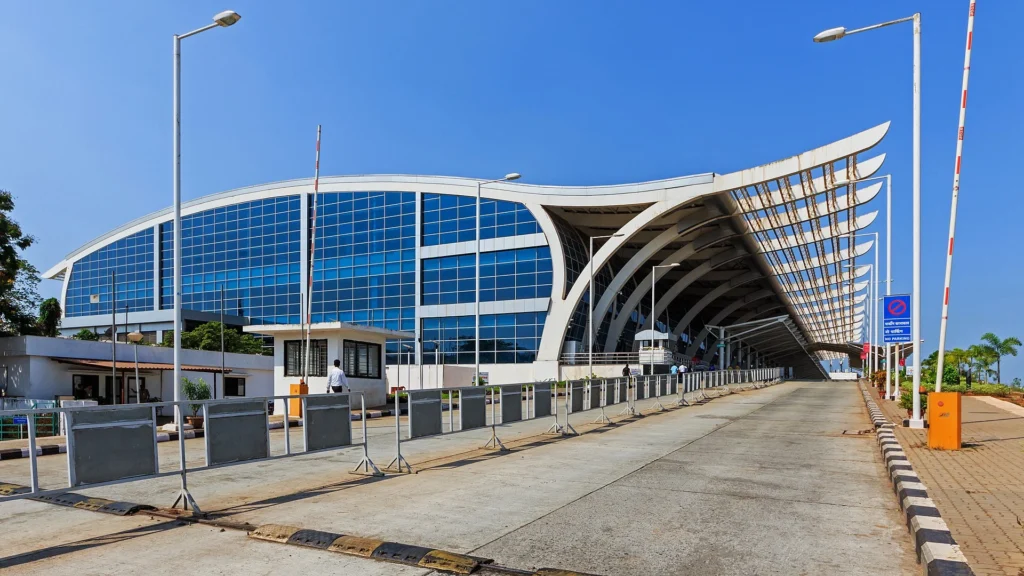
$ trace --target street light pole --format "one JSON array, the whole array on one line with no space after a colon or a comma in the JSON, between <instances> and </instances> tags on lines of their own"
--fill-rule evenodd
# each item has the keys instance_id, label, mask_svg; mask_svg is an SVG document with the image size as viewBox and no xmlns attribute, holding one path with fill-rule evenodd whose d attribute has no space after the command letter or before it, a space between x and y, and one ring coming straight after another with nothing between
<instances>
[{"instance_id":1,"label":"street light pole","mask_svg":"<svg viewBox=\"0 0 1024 576\"><path fill-rule=\"evenodd\" d=\"M594 275L594 239L606 239L624 236L618 233L616 234L597 236L591 236L589 239L589 291L588 330L588 360L589 368L588 379L594 376L593 365L593 343L594 335L593 312L595 296Z\"/></svg>"},{"instance_id":2,"label":"street light pole","mask_svg":"<svg viewBox=\"0 0 1024 576\"><path fill-rule=\"evenodd\" d=\"M912 290L912 340L914 344L913 405L912 417L908 425L913 428L924 428L924 422L921 417L920 398L921 354L919 349L921 338L920 311L921 233L921 197L920 193L921 173L921 13L916 13L911 16L849 31L842 27L825 30L814 37L814 42L827 42L840 39L847 35L876 29L904 22L913 22L913 127L912 192L913 206L912 219L913 223Z\"/></svg>"},{"instance_id":3,"label":"street light pole","mask_svg":"<svg viewBox=\"0 0 1024 576\"><path fill-rule=\"evenodd\" d=\"M478 181L476 186L475 251L475 301L474 312L475 322L474 326L475 340L475 366L474 385L482 384L480 374L480 287L481 225L481 190L483 185L504 181L517 180L522 176L518 173L509 173L502 178L486 181Z\"/></svg>"},{"instance_id":4,"label":"street light pole","mask_svg":"<svg viewBox=\"0 0 1024 576\"><path fill-rule=\"evenodd\" d=\"M182 328L181 289L182 282L181 275L181 236L180 131L180 40L217 27L227 27L236 23L242 17L234 11L224 11L214 16L213 23L185 34L173 36L173 213L173 314L174 318L173 335L173 380L174 400L179 403L182 394L181 373L181 332ZM175 425L180 431L182 423L181 406L175 405Z\"/></svg>"}]
</instances>

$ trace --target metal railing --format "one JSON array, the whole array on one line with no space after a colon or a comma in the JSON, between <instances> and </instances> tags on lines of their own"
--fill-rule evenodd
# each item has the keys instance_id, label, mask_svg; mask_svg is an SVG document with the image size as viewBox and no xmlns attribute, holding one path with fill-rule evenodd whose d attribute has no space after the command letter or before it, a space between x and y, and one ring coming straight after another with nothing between
<instances>
[{"instance_id":1,"label":"metal railing","mask_svg":"<svg viewBox=\"0 0 1024 576\"><path fill-rule=\"evenodd\" d=\"M649 409L664 410L661 398L677 395L677 405L688 405L685 394L695 392L706 398L705 390L727 387L731 384L749 383L756 387L778 381L784 373L778 369L707 371L652 375L638 375L627 377L513 384L494 386L451 387L408 391L406 433L404 439L399 394L395 394L395 455L384 471L403 473L412 472L412 467L402 454L402 444L416 439L452 434L489 427L492 435L483 448L506 449L497 434L497 426L550 415L555 419L548 432L569 435L577 434L570 421L570 414L599 408L601 413L593 423L609 423L605 407L625 403L621 415L635 415L640 413L636 408L636 400L647 398L655 400ZM564 386L564 423L559 422L558 390ZM444 399L448 397L447 432L444 423ZM455 397L458 397L459 427L455 425ZM524 400L526 404L525 418L522 409ZM490 419L486 413L490 404Z\"/></svg>"},{"instance_id":2,"label":"metal railing","mask_svg":"<svg viewBox=\"0 0 1024 576\"><path fill-rule=\"evenodd\" d=\"M0 502L58 494L74 488L107 486L140 480L178 475L181 480L179 494L172 507L181 502L184 509L200 511L188 489L187 472L231 466L255 461L279 459L307 453L362 447L362 458L353 471L383 475L369 457L367 444L365 399L361 393L288 395L267 397L99 406L0 410L0 418L26 416L29 447L29 487L0 498ZM204 465L190 468L187 464L185 446L186 434L178 431L178 470L160 472L156 410L163 407L202 413L204 417ZM35 415L59 413L66 431L68 479L66 488L40 490L37 463ZM270 442L271 425L267 406L270 400L284 400L284 454L272 454ZM289 400L300 399L303 431L303 451L292 451L289 429ZM359 396L361 411L361 442L352 443L351 398ZM259 433L264 435L265 441L260 442Z\"/></svg>"},{"instance_id":3,"label":"metal railing","mask_svg":"<svg viewBox=\"0 0 1024 576\"><path fill-rule=\"evenodd\" d=\"M316 394L102 406L0 410L0 418L25 416L29 449L29 487L5 486L8 495L0 496L0 502L58 494L79 487L98 487L177 475L181 485L174 505L200 512L188 488L188 472L291 457L300 454L360 447L363 455L352 472L383 475L369 456L365 404L362 393ZM405 473L412 470L401 454L401 444L416 439L491 427L491 437L485 446L505 450L497 434L497 426L553 416L555 422L548 432L576 434L569 421L573 413L601 409L595 423L609 423L605 408L624 403L621 415L638 415L637 400L647 398L655 400L647 409L663 410L662 398L677 395L676 405L689 405L685 395L695 393L694 400L709 398L707 392L717 389L723 394L732 392L728 385L746 383L758 388L784 379L783 368L709 371L614 378L417 390L408 392L408 438L403 439L400 394L395 395L395 431L396 455L388 469ZM204 415L203 466L188 466L185 447L186 434L178 430L177 470L160 471L156 410L165 407ZM40 490L36 450L36 415L57 413L67 432L67 487ZM272 454L268 401L284 399L284 453ZM290 400L300 400L303 434L302 451L292 451L290 432ZM360 397L360 443L353 442L351 399ZM557 407L559 386L565 387L565 423L561 425ZM446 433L442 402L444 392L449 398ZM454 409L458 397L459 425L456 429Z\"/></svg>"},{"instance_id":4,"label":"metal railing","mask_svg":"<svg viewBox=\"0 0 1024 576\"><path fill-rule=\"evenodd\" d=\"M0 440L25 439L28 435L28 415L14 415L12 416L0 416ZM21 398L0 398L0 411L17 410L32 410L54 408L58 405L57 401L51 400L37 400ZM57 436L60 432L59 418L56 413L51 411L32 415L36 436Z\"/></svg>"}]
</instances>

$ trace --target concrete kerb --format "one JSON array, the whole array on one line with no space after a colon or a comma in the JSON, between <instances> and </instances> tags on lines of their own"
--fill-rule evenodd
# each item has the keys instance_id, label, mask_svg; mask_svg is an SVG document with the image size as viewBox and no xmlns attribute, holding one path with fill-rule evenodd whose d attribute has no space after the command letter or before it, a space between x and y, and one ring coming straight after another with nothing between
<instances>
[{"instance_id":1,"label":"concrete kerb","mask_svg":"<svg viewBox=\"0 0 1024 576\"><path fill-rule=\"evenodd\" d=\"M936 505L928 496L926 487L915 472L893 431L893 423L887 420L865 387L860 382L860 388L876 431L876 439L897 499L905 517L908 529L914 541L918 560L927 576L970 576L974 574L961 550L953 538Z\"/></svg>"}]
</instances>

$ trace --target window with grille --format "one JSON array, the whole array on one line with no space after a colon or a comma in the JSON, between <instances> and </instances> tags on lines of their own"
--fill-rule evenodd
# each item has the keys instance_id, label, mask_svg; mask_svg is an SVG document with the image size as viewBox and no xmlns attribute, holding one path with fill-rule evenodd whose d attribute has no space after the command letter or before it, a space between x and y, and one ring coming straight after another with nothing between
<instances>
[{"instance_id":1,"label":"window with grille","mask_svg":"<svg viewBox=\"0 0 1024 576\"><path fill-rule=\"evenodd\" d=\"M284 341L285 355L285 376L302 376L304 365L305 341L299 340ZM327 339L321 340L310 340L311 354L309 360L309 377L327 377Z\"/></svg>"},{"instance_id":2,"label":"window with grille","mask_svg":"<svg viewBox=\"0 0 1024 576\"><path fill-rule=\"evenodd\" d=\"M343 369L347 377L380 379L381 375L380 367L381 346L377 344L347 340L343 344Z\"/></svg>"},{"instance_id":3,"label":"window with grille","mask_svg":"<svg viewBox=\"0 0 1024 576\"><path fill-rule=\"evenodd\" d=\"M245 379L240 377L224 377L224 396L245 396Z\"/></svg>"}]
</instances>

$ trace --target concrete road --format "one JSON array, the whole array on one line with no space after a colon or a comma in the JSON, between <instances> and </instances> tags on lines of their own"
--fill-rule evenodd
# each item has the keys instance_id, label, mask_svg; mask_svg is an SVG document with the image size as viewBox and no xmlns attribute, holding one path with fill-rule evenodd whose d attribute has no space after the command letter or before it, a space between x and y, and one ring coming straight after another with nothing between
<instances>
[{"instance_id":1,"label":"concrete road","mask_svg":"<svg viewBox=\"0 0 1024 576\"><path fill-rule=\"evenodd\" d=\"M238 522L275 523L383 539L494 558L497 563L524 570L555 567L600 574L917 574L907 529L902 525L871 435L842 434L870 427L859 391L853 383L795 382L718 398L709 404L664 412L612 426L582 428L582 436L560 439L540 435L551 421L525 422L503 428L503 438L516 445L508 454L475 450L490 434L479 431L409 442L402 450L420 473L353 482L345 472L357 459L354 451L309 455L190 474L190 487L203 508ZM184 527L161 519L112 517L32 502L0 503L5 535L0 567L10 574L107 574L111 572L253 574L328 572L343 574L425 574L423 570L247 539L243 532L198 525ZM86 491L92 495L162 505L175 494L176 479L163 478ZM392 438L371 433L371 454L386 465ZM594 420L594 412L574 415L574 424Z\"/></svg>"}]
</instances>

